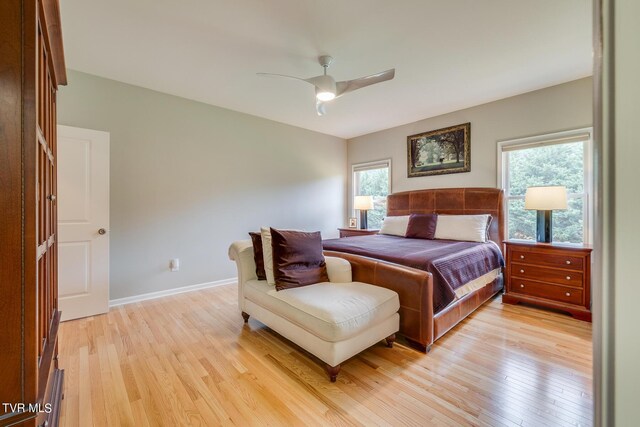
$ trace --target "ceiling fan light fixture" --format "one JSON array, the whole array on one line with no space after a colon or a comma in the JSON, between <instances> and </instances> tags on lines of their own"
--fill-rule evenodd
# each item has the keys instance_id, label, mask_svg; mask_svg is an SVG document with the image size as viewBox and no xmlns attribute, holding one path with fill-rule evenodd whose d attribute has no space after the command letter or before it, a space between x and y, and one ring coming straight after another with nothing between
<instances>
[{"instance_id":1,"label":"ceiling fan light fixture","mask_svg":"<svg viewBox=\"0 0 640 427\"><path fill-rule=\"evenodd\" d=\"M313 83L315 86L315 91L317 100L324 102L332 100L336 97L336 83L332 76L324 75L313 78ZM326 67L325 70L326 73Z\"/></svg>"},{"instance_id":2,"label":"ceiling fan light fixture","mask_svg":"<svg viewBox=\"0 0 640 427\"><path fill-rule=\"evenodd\" d=\"M320 90L316 88L316 96L317 100L322 101L324 102L329 101L334 99L336 95L335 92Z\"/></svg>"}]
</instances>

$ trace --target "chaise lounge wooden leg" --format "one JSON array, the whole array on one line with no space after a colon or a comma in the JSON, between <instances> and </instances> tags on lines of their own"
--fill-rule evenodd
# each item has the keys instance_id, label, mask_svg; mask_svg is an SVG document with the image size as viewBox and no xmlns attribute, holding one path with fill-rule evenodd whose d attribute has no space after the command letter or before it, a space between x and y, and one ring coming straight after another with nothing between
<instances>
[{"instance_id":1,"label":"chaise lounge wooden leg","mask_svg":"<svg viewBox=\"0 0 640 427\"><path fill-rule=\"evenodd\" d=\"M245 312L243 312L241 313L244 320L244 323L247 323L249 319L250 315Z\"/></svg>"},{"instance_id":2,"label":"chaise lounge wooden leg","mask_svg":"<svg viewBox=\"0 0 640 427\"><path fill-rule=\"evenodd\" d=\"M388 348L392 348L394 343L396 339L396 335L394 334L391 335L384 339L385 343L385 344Z\"/></svg>"},{"instance_id":3,"label":"chaise lounge wooden leg","mask_svg":"<svg viewBox=\"0 0 640 427\"><path fill-rule=\"evenodd\" d=\"M327 364L326 363L325 368L326 370L328 375L331 382L336 382L336 380L341 368L341 365L339 364L336 366L331 366Z\"/></svg>"}]
</instances>

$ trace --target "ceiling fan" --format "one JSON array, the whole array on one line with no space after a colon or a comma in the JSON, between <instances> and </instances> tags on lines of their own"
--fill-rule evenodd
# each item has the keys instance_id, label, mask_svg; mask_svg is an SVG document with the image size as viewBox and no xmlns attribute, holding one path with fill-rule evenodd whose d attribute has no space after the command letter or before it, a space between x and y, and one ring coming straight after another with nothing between
<instances>
[{"instance_id":1,"label":"ceiling fan","mask_svg":"<svg viewBox=\"0 0 640 427\"><path fill-rule=\"evenodd\" d=\"M317 114L321 116L326 114L325 103L352 91L374 84L393 79L395 74L395 68L364 77L351 80L336 82L334 78L327 74L327 69L333 61L332 56L324 55L318 58L320 64L324 69L324 74L306 79L293 76L269 73L256 73L261 76L290 78L303 81L311 84L315 86L316 98L316 108Z\"/></svg>"}]
</instances>

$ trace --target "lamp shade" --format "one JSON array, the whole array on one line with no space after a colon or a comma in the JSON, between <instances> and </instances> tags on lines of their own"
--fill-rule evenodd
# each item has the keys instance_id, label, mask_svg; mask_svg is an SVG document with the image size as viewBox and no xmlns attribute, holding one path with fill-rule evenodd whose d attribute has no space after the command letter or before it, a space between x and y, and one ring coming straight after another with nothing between
<instances>
[{"instance_id":1,"label":"lamp shade","mask_svg":"<svg viewBox=\"0 0 640 427\"><path fill-rule=\"evenodd\" d=\"M355 196L354 201L354 209L359 210L368 210L373 209L373 200L372 196Z\"/></svg>"},{"instance_id":2,"label":"lamp shade","mask_svg":"<svg viewBox=\"0 0 640 427\"><path fill-rule=\"evenodd\" d=\"M567 196L566 187L562 186L536 186L534 187L528 187L525 196L525 209L530 210L537 210L546 211L567 209Z\"/></svg>"}]
</instances>

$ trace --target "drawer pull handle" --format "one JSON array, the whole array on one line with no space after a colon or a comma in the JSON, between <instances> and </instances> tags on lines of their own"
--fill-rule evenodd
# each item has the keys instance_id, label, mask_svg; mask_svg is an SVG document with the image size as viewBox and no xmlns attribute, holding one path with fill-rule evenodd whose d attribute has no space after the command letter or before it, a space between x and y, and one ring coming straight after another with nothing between
<instances>
[{"instance_id":1,"label":"drawer pull handle","mask_svg":"<svg viewBox=\"0 0 640 427\"><path fill-rule=\"evenodd\" d=\"M571 261L570 260L566 260L566 264L569 265L571 264Z\"/></svg>"},{"instance_id":2,"label":"drawer pull handle","mask_svg":"<svg viewBox=\"0 0 640 427\"><path fill-rule=\"evenodd\" d=\"M523 268L522 270L521 268L520 273L524 273L525 272Z\"/></svg>"},{"instance_id":3,"label":"drawer pull handle","mask_svg":"<svg viewBox=\"0 0 640 427\"><path fill-rule=\"evenodd\" d=\"M523 288L524 288L525 285L524 284L520 284L520 287Z\"/></svg>"},{"instance_id":4,"label":"drawer pull handle","mask_svg":"<svg viewBox=\"0 0 640 427\"><path fill-rule=\"evenodd\" d=\"M571 294L570 292L566 292L565 294L568 298L569 296L570 298Z\"/></svg>"},{"instance_id":5,"label":"drawer pull handle","mask_svg":"<svg viewBox=\"0 0 640 427\"><path fill-rule=\"evenodd\" d=\"M524 255L520 255L520 259L524 259L526 257Z\"/></svg>"},{"instance_id":6,"label":"drawer pull handle","mask_svg":"<svg viewBox=\"0 0 640 427\"><path fill-rule=\"evenodd\" d=\"M571 276L566 276L567 281L568 280L571 280Z\"/></svg>"}]
</instances>

